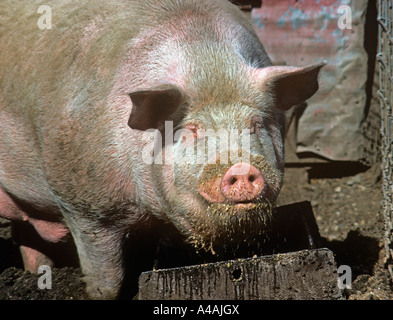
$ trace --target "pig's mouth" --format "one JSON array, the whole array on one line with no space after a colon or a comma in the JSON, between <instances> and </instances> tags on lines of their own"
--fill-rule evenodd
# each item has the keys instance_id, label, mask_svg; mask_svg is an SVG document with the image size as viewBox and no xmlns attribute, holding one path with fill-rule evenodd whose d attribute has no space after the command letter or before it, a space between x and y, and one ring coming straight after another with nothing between
<instances>
[{"instance_id":1,"label":"pig's mouth","mask_svg":"<svg viewBox=\"0 0 393 320\"><path fill-rule=\"evenodd\" d=\"M231 206L238 210L238 214L240 214L244 211L247 211L251 209L256 209L258 206L259 202L254 201L250 201L234 202L226 201L222 203L228 205L226 206Z\"/></svg>"},{"instance_id":2,"label":"pig's mouth","mask_svg":"<svg viewBox=\"0 0 393 320\"><path fill-rule=\"evenodd\" d=\"M257 210L258 206L258 203L256 202L241 202L239 203L231 203L232 207L233 206L238 210L238 214L242 214L242 213L253 209Z\"/></svg>"},{"instance_id":3,"label":"pig's mouth","mask_svg":"<svg viewBox=\"0 0 393 320\"><path fill-rule=\"evenodd\" d=\"M187 241L192 244L199 250L205 250L215 253L218 248L229 244L246 243L244 242L254 243L260 236L264 234L269 227L272 216L272 211L274 204L266 200L262 202L222 203L210 203L205 212L187 217L190 234Z\"/></svg>"}]
</instances>

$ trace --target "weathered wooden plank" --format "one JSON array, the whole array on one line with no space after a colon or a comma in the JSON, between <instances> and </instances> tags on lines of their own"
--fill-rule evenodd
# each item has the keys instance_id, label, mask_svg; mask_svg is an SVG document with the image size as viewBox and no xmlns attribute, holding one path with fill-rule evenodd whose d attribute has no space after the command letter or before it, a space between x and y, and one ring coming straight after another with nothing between
<instances>
[{"instance_id":1,"label":"weathered wooden plank","mask_svg":"<svg viewBox=\"0 0 393 320\"><path fill-rule=\"evenodd\" d=\"M305 250L289 253L220 262L184 267L151 271L142 273L139 280L139 299L143 300L158 299L202 300L209 299L246 300L265 299L341 299L341 293L337 284L337 270L333 254L329 249L317 249L315 250Z\"/></svg>"}]
</instances>

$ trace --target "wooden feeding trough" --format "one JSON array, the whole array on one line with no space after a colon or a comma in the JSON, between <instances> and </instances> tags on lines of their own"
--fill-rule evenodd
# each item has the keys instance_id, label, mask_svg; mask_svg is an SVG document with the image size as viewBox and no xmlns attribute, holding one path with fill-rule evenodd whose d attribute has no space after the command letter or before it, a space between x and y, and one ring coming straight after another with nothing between
<instances>
[{"instance_id":1,"label":"wooden feeding trough","mask_svg":"<svg viewBox=\"0 0 393 320\"><path fill-rule=\"evenodd\" d=\"M139 291L138 298L142 300L157 299L169 300L173 299L190 300L223 299L227 300L236 299L244 300L267 299L338 299L343 296L338 286L337 268L332 251L320 247L320 237L311 206L310 202L301 202L277 208L271 231L265 239L263 245L258 246L261 250L260 255L250 258L244 257L222 261L159 269L142 273L139 279ZM178 249L167 250L165 259L170 260L179 253Z\"/></svg>"}]
</instances>

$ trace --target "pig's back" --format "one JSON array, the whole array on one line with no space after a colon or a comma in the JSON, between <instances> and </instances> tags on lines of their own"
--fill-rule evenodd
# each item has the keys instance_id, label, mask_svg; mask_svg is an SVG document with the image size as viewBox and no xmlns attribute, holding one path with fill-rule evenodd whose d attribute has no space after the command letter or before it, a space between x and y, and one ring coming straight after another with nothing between
<instances>
[{"instance_id":1,"label":"pig's back","mask_svg":"<svg viewBox=\"0 0 393 320\"><path fill-rule=\"evenodd\" d=\"M124 11L126 1L85 1L81 2L69 1L23 1L3 0L0 5L0 187L14 197L32 205L39 210L56 212L57 206L47 181L47 175L44 169L44 154L46 146L45 140L50 138L56 127L61 128L59 116L67 108L83 108L83 103L95 101L83 99L89 94L100 100L107 93L118 64L125 47L110 45L121 43L120 38L124 37L124 44L138 32L133 26L125 24L116 32L117 22L125 19L132 20L132 10ZM40 29L37 23L44 13L37 12L40 5L49 5L52 10L52 29ZM128 1L127 7L132 5L132 1ZM95 91L100 92L100 96L95 95Z\"/></svg>"}]
</instances>

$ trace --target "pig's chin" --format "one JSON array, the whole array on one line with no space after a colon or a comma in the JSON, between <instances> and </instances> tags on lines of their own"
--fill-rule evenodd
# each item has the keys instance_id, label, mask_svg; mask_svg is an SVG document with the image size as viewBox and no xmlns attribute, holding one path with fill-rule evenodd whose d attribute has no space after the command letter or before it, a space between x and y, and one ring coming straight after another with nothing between
<instances>
[{"instance_id":1,"label":"pig's chin","mask_svg":"<svg viewBox=\"0 0 393 320\"><path fill-rule=\"evenodd\" d=\"M227 203L210 203L203 215L199 214L194 217L191 213L187 219L190 226L188 242L194 245L198 250L202 249L214 253L220 247L228 244L253 243L269 227L272 215L273 204L265 200L264 202L252 203L239 203L235 204Z\"/></svg>"}]
</instances>

